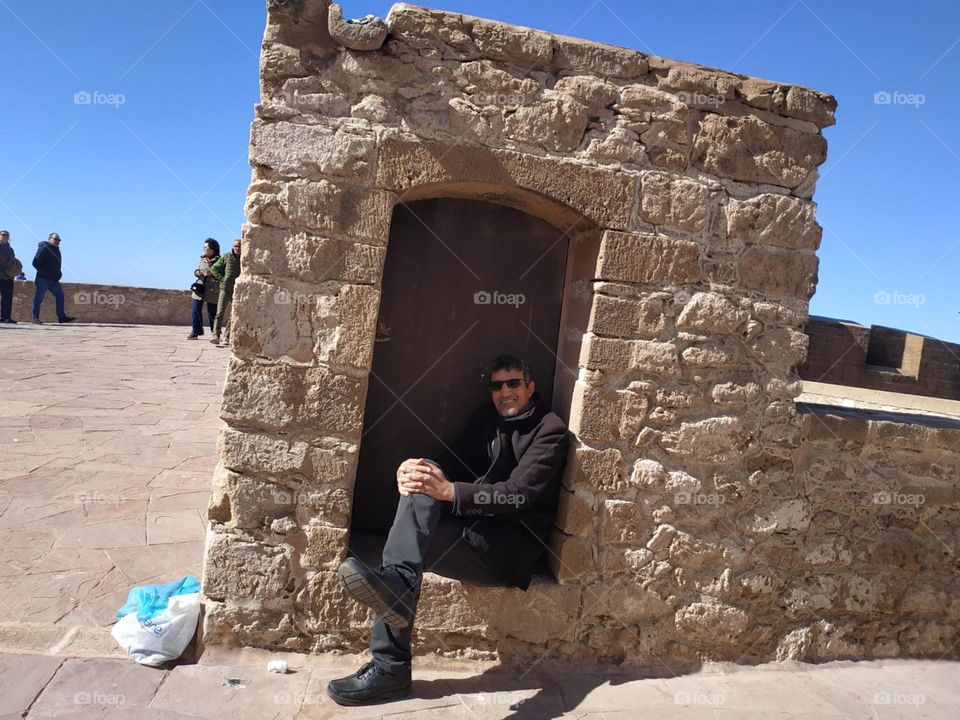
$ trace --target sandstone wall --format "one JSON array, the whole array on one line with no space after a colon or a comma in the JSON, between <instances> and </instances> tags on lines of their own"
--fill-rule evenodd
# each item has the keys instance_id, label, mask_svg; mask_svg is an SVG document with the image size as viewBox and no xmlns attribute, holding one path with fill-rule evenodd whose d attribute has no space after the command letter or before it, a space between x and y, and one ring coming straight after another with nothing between
<instances>
[{"instance_id":1,"label":"sandstone wall","mask_svg":"<svg viewBox=\"0 0 960 720\"><path fill-rule=\"evenodd\" d=\"M867 327L853 323L823 318L810 319L805 329L811 341L807 358L797 371L804 380L955 400L960 400L960 345L889 328L875 326Z\"/></svg>"},{"instance_id":2,"label":"sandstone wall","mask_svg":"<svg viewBox=\"0 0 960 720\"><path fill-rule=\"evenodd\" d=\"M559 355L578 370L558 384L555 399L576 435L549 555L553 574L529 590L485 589L428 577L417 623L417 651L658 663L947 651L950 641L948 606L933 601L957 586L946 558L926 556L910 567L884 540L884 527L898 527L905 542L921 523L956 527L955 506L926 507L901 522L898 509L854 501L862 486L878 487L877 464L856 465L848 454L874 458L873 434L859 450L817 435L794 405L802 387L794 369L805 357L808 300L815 284L820 233L811 199L826 147L820 129L833 122L834 99L811 91L455 14L396 5L387 19L387 42L364 51L342 48L327 34L327 3L272 1L262 54L262 100L250 135L253 178L248 196L244 275L237 285L235 342L224 400L220 467L215 478L204 578L206 641L317 651L364 647L370 617L342 595L334 571L344 555L391 212L396 202L426 197L471 197L509 204L546 219L572 236ZM925 472L947 485L946 468L957 466L946 434L942 460L915 449L903 472ZM913 599L911 587L928 587L932 595ZM920 567L929 585L910 586Z\"/></svg>"},{"instance_id":3,"label":"sandstone wall","mask_svg":"<svg viewBox=\"0 0 960 720\"><path fill-rule=\"evenodd\" d=\"M66 314L77 318L78 322L114 323L125 324L191 325L191 293L187 290L174 290L79 283L62 283L65 299ZM29 323L32 318L32 306L36 285L30 281L17 281L15 289L12 317L19 322ZM57 323L55 301L51 293L47 293L41 307L41 321L49 323Z\"/></svg>"}]
</instances>

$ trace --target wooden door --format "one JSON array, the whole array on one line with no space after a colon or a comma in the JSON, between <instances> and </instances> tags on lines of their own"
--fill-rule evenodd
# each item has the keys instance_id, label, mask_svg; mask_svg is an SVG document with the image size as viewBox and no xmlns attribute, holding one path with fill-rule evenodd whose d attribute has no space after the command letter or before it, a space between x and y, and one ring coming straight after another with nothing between
<instances>
[{"instance_id":1,"label":"wooden door","mask_svg":"<svg viewBox=\"0 0 960 720\"><path fill-rule=\"evenodd\" d=\"M391 526L398 499L395 469L407 457L436 457L458 436L472 410L491 398L480 377L491 359L504 351L518 354L532 365L538 391L549 401L552 392L567 246L563 233L542 220L511 208L487 202L458 199L432 199L397 206L393 216L382 286L381 309L365 411L351 528L361 532L385 532Z\"/></svg>"}]
</instances>

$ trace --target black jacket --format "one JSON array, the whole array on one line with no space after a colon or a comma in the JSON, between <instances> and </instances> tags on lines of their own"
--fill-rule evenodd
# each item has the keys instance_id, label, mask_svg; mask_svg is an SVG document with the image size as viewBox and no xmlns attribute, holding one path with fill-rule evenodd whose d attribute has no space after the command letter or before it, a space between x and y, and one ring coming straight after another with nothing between
<instances>
[{"instance_id":1,"label":"black jacket","mask_svg":"<svg viewBox=\"0 0 960 720\"><path fill-rule=\"evenodd\" d=\"M449 452L436 461L455 486L454 514L467 518L492 516L503 531L499 542L490 543L491 533L485 531L483 538L470 538L471 543L483 545L488 557L502 567L516 567L515 585L525 588L529 585L531 568L544 549L546 541L555 520L560 483L569 444L569 433L563 421L535 394L528 409L513 418L503 418L490 403L476 410L471 417L466 429ZM467 523L466 535L471 535L471 523Z\"/></svg>"},{"instance_id":2,"label":"black jacket","mask_svg":"<svg viewBox=\"0 0 960 720\"><path fill-rule=\"evenodd\" d=\"M47 241L43 241L38 244L38 249L33 261L33 266L37 271L36 279L43 279L49 281L59 281L62 276L61 266L62 262L60 249Z\"/></svg>"}]
</instances>

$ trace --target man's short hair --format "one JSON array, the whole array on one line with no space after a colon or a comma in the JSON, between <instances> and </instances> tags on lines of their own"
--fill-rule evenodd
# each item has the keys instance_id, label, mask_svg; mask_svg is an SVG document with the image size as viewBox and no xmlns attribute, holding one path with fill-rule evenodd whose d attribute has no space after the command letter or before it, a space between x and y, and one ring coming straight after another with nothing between
<instances>
[{"instance_id":1,"label":"man's short hair","mask_svg":"<svg viewBox=\"0 0 960 720\"><path fill-rule=\"evenodd\" d=\"M486 381L489 381L493 374L501 370L519 370L523 372L524 384L529 383L533 378L531 367L525 360L514 354L506 353L499 355L490 362L484 376Z\"/></svg>"}]
</instances>

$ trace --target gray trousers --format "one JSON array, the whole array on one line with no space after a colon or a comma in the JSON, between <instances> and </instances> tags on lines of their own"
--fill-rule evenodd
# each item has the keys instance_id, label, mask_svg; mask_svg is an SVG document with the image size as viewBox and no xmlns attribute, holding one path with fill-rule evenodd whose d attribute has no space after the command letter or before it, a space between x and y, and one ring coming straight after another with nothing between
<instances>
[{"instance_id":1,"label":"gray trousers","mask_svg":"<svg viewBox=\"0 0 960 720\"><path fill-rule=\"evenodd\" d=\"M229 339L230 331L230 316L232 308L232 304L233 290L228 291L221 287L217 308L217 311L213 326L213 337L219 339L223 329L226 339Z\"/></svg>"},{"instance_id":2,"label":"gray trousers","mask_svg":"<svg viewBox=\"0 0 960 720\"><path fill-rule=\"evenodd\" d=\"M516 569L491 567L484 557L484 536L499 532L497 526L488 519L465 519L451 514L452 503L437 500L424 494L412 494L401 498L383 553L383 566L393 569L405 580L413 602L405 598L406 604L415 610L419 598L422 575L427 571L480 586L507 586ZM370 646L374 661L381 670L391 674L412 664L411 641L414 617L406 628L397 628L378 618L373 625ZM469 541L464 532L472 529Z\"/></svg>"}]
</instances>

